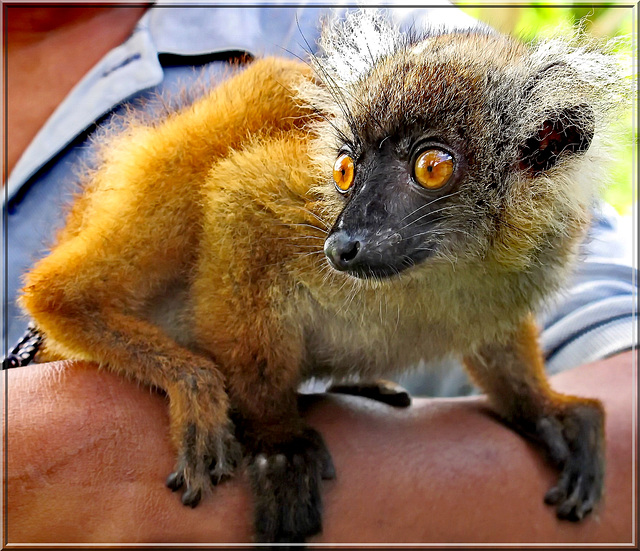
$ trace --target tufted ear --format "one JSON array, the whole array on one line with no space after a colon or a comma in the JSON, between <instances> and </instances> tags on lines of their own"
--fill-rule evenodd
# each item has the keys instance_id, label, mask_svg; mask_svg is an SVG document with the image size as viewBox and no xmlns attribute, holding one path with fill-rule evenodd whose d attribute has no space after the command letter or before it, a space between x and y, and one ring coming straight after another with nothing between
<instances>
[{"instance_id":1,"label":"tufted ear","mask_svg":"<svg viewBox=\"0 0 640 551\"><path fill-rule=\"evenodd\" d=\"M585 103L576 106L559 110L551 114L542 124L532 136L528 138L520 148L520 168L538 174L546 171L553 167L562 157L585 151L589 148L594 134L595 126L595 118L591 107Z\"/></svg>"}]
</instances>

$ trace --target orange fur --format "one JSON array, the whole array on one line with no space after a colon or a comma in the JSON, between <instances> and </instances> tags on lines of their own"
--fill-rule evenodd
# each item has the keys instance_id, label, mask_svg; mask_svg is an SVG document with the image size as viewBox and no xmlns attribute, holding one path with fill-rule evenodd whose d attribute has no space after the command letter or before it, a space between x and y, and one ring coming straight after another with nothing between
<instances>
[{"instance_id":1,"label":"orange fur","mask_svg":"<svg viewBox=\"0 0 640 551\"><path fill-rule=\"evenodd\" d=\"M159 327L150 308L156 298L184 287L190 289L195 273L210 277L205 268L198 266L199 247L208 245L201 233L207 224L203 208L211 199L204 184L217 159L244 147L247 139L285 132L299 135L311 112L294 102L289 87L310 73L304 65L281 60L267 59L257 62L198 101L157 126L133 125L105 145L100 166L90 177L85 195L77 202L70 215L69 222L50 255L39 262L27 276L20 301L46 335L48 350L60 356L91 360L138 381L167 391L171 402L171 436L179 452L178 469L191 487L201 492L209 488L207 457L218 457L222 476L230 472L232 459L227 466L219 448L229 445L226 383L232 382L233 370L219 370L219 360L228 361L230 357L245 367L260 356L252 347L268 337L270 319L259 319L268 307L254 285L246 289L242 298L252 300L258 317L250 327L235 324L228 328L240 330L234 334L221 332L217 341L234 344L203 356L207 341L196 347L187 334L195 333L193 311L198 311L206 297L188 296L176 322L185 332L175 340ZM221 314L222 302L205 316L228 322L232 316ZM187 454L199 458L193 466L181 468L181 462ZM231 182L227 193L232 193L239 182ZM228 261L223 255L213 264ZM235 215L222 207L226 217ZM227 226L229 219L215 221ZM241 386L235 394L249 391Z\"/></svg>"}]
</instances>

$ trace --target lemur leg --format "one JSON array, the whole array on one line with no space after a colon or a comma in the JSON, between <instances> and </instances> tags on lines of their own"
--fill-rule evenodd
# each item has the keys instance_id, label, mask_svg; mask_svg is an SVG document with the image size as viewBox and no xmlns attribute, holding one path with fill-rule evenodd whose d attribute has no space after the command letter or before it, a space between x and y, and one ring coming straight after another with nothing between
<instances>
[{"instance_id":1,"label":"lemur leg","mask_svg":"<svg viewBox=\"0 0 640 551\"><path fill-rule=\"evenodd\" d=\"M271 316L274 309L255 310L251 308L251 297L247 295L244 301L246 317L232 314L225 320L222 315L198 319L217 324L215 328L202 333L219 340L216 347L218 360L223 368L237 437L244 447L255 508L254 514L255 536L258 542L304 542L306 538L321 531L321 479L334 477L334 466L322 436L304 422L299 414L297 389L299 381L302 347L299 328L286 328Z\"/></svg>"},{"instance_id":2,"label":"lemur leg","mask_svg":"<svg viewBox=\"0 0 640 551\"><path fill-rule=\"evenodd\" d=\"M239 417L236 422L239 438L245 446L249 463L249 473L254 501L254 522L257 542L288 542L299 543L322 530L321 480L335 478L335 469L329 452L320 433L305 424L300 417L297 407L297 394L293 385L285 390L277 390L254 381L253 400L262 404L258 409L247 396L238 397L231 394L233 406Z\"/></svg>"},{"instance_id":3,"label":"lemur leg","mask_svg":"<svg viewBox=\"0 0 640 551\"><path fill-rule=\"evenodd\" d=\"M89 274L92 265L83 254L83 264L74 262L73 240L54 250L50 256L41 261L29 275L22 299L38 326L45 334L49 345L62 356L92 361L141 383L166 391L170 400L171 438L178 452L176 469L166 482L173 490L184 485L183 504L195 506L204 492L217 480L231 474L239 452L228 417L228 398L225 391L223 377L209 358L191 352L178 344L157 327L131 314L121 313L131 309L117 302L127 302L127 298L113 289L106 291L95 285Z\"/></svg>"},{"instance_id":4,"label":"lemur leg","mask_svg":"<svg viewBox=\"0 0 640 551\"><path fill-rule=\"evenodd\" d=\"M576 521L581 519L589 512L602 495L605 466L604 461L604 411L601 403L597 400L559 394L551 389L546 378L544 364L538 343L538 332L533 317L529 316L507 342L483 346L475 355L465 358L465 364L471 376L486 392L500 414L520 431L542 443L546 448L549 458L562 470L558 482L545 494L545 503L556 506L558 517Z\"/></svg>"}]
</instances>

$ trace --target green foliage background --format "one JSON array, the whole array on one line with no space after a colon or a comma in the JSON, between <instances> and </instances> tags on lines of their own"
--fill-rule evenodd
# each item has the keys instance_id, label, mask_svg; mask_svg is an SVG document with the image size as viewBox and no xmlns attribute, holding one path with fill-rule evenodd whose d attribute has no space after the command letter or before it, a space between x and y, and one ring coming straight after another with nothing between
<instances>
[{"instance_id":1,"label":"green foliage background","mask_svg":"<svg viewBox=\"0 0 640 551\"><path fill-rule=\"evenodd\" d=\"M635 41L631 37L636 23L635 12L636 8L614 4L602 6L576 5L569 4L550 6L541 2L534 2L524 5L503 6L475 5L465 6L468 2L459 1L455 3L464 11L475 18L488 24L500 31L530 42L537 37L547 37L564 30L568 31L581 24L586 32L600 38L626 37L616 48L628 58L630 78L636 79L637 55ZM630 214L634 199L637 202L637 193L634 194L637 134L633 118L637 115L636 109L631 107L623 114L616 130L619 140L615 153L616 162L612 164L612 172L609 185L605 188L605 198L620 214Z\"/></svg>"}]
</instances>

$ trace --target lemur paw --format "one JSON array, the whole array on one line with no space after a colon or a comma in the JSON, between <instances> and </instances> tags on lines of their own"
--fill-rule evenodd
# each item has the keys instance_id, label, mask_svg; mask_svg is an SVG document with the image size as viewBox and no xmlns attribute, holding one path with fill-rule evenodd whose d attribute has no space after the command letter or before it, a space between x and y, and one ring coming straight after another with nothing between
<instances>
[{"instance_id":1,"label":"lemur paw","mask_svg":"<svg viewBox=\"0 0 640 551\"><path fill-rule=\"evenodd\" d=\"M547 447L549 457L561 470L561 474L556 485L547 492L544 499L547 504L556 506L557 517L577 522L591 511L602 495L604 478L604 446L603 413L596 405L578 404L561 415L542 418L537 425L538 436Z\"/></svg>"},{"instance_id":2,"label":"lemur paw","mask_svg":"<svg viewBox=\"0 0 640 551\"><path fill-rule=\"evenodd\" d=\"M301 543L308 537L321 532L321 501L320 480L335 478L335 470L331 457L321 436L317 431L308 428L299 435L286 442L256 450L252 453L249 471L255 502L255 526L256 540L260 542Z\"/></svg>"},{"instance_id":3,"label":"lemur paw","mask_svg":"<svg viewBox=\"0 0 640 551\"><path fill-rule=\"evenodd\" d=\"M230 430L226 428L199 438L195 426L191 424L186 430L185 444L178 457L176 468L167 478L166 486L173 491L183 488L181 501L185 506L196 507L205 493L210 489L211 485L215 485L231 477L238 464L241 457L241 451L240 446Z\"/></svg>"}]
</instances>

